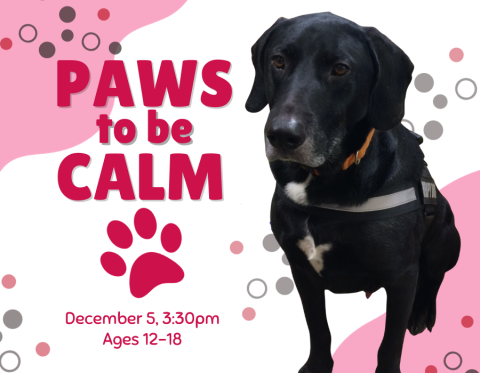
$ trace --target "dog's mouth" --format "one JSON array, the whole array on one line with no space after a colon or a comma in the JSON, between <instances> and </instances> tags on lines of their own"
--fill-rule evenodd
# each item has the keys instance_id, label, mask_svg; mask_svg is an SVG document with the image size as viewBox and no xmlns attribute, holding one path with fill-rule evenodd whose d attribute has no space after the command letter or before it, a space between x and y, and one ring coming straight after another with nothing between
<instances>
[{"instance_id":1,"label":"dog's mouth","mask_svg":"<svg viewBox=\"0 0 480 373\"><path fill-rule=\"evenodd\" d=\"M265 139L266 155L269 162L279 161L296 163L303 167L310 168L317 168L321 166L325 163L327 157L322 154L316 154L312 141L307 140L303 145L296 149L291 151L277 148L273 147L267 139Z\"/></svg>"}]
</instances>

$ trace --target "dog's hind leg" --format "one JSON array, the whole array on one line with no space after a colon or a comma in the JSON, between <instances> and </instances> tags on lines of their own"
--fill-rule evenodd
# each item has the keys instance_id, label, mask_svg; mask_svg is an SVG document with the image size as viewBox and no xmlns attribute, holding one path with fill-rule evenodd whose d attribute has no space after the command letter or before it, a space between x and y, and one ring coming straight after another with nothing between
<instances>
[{"instance_id":1,"label":"dog's hind leg","mask_svg":"<svg viewBox=\"0 0 480 373\"><path fill-rule=\"evenodd\" d=\"M435 219L429 231L426 235L422 243L422 251L420 261L420 271L415 300L411 316L409 321L408 328L412 335L417 335L427 329L431 332L435 324L436 318L436 298L443 280L446 272L454 267L459 257L460 243L460 237L455 227L453 214L448 203L442 195L438 192L439 198Z\"/></svg>"}]
</instances>

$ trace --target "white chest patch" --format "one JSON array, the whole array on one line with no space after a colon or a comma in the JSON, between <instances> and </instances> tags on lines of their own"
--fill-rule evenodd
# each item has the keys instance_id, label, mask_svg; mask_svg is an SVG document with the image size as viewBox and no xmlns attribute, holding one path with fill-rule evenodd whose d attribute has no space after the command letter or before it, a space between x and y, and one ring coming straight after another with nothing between
<instances>
[{"instance_id":1,"label":"white chest patch","mask_svg":"<svg viewBox=\"0 0 480 373\"><path fill-rule=\"evenodd\" d=\"M310 233L308 233L303 239L299 240L297 244L300 249L305 253L310 263L316 271L320 274L324 267L323 258L323 253L327 252L332 248L332 244L329 243L316 246L315 245L313 238Z\"/></svg>"},{"instance_id":2,"label":"white chest patch","mask_svg":"<svg viewBox=\"0 0 480 373\"><path fill-rule=\"evenodd\" d=\"M313 177L310 173L304 182L300 183L292 182L288 183L284 188L285 194L291 199L295 202L301 205L308 205L307 194L305 189L307 188L311 181Z\"/></svg>"}]
</instances>

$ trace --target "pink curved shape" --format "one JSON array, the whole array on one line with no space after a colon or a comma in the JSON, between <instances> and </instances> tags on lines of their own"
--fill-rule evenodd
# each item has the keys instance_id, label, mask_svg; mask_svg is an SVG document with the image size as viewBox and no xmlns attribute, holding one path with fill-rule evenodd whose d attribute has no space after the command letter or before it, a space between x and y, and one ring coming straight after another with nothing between
<instances>
[{"instance_id":1,"label":"pink curved shape","mask_svg":"<svg viewBox=\"0 0 480 373\"><path fill-rule=\"evenodd\" d=\"M480 189L480 172L476 172L459 179L442 189L442 192L449 201L455 216L455 222L461 236L462 244L460 258L455 268L446 274L437 299L437 321L432 333L426 331L414 337L407 332L404 347L401 368L404 373L414 372L423 373L429 365L436 367L439 372L450 372L443 364L444 356L453 350L463 357L463 364L458 371L464 372L470 369L480 370L480 355L477 350L480 339L480 306L479 295L480 273L478 269L480 262L478 210L480 212L480 199L477 194ZM347 338L337 350L334 355L335 364L333 373L356 372L375 372L377 352L384 332L385 314L360 328ZM462 320L466 316L473 317L474 325L468 328L462 325Z\"/></svg>"},{"instance_id":2,"label":"pink curved shape","mask_svg":"<svg viewBox=\"0 0 480 373\"><path fill-rule=\"evenodd\" d=\"M9 50L0 49L1 68L0 109L0 170L9 162L21 156L59 151L78 145L94 135L97 131L96 120L100 114L110 114L114 100L110 99L105 108L93 108L93 102L99 77L105 60L114 59L108 48L111 42L121 42L124 37L135 30L169 16L178 10L187 0L140 0L130 1L104 0L100 3L88 1L66 3L57 0L36 1L2 1L0 5L0 39L8 37L14 42ZM72 106L68 108L57 108L57 60L82 60L90 69L90 84L84 92L73 96ZM91 53L83 48L81 42L83 36L90 31L96 33L101 39L100 47ZM33 24L38 32L37 39L30 43L23 42L19 37L19 30L25 24ZM59 16L60 9L69 5L74 8L77 17L70 23L64 23ZM38 47L45 41L53 43L56 51L54 56L47 59L40 56ZM71 42L62 41L61 33L66 29L73 31L74 37ZM97 14L101 7L109 10L111 16L105 21L100 20ZM142 98L136 97L137 104ZM121 59L121 52L116 58Z\"/></svg>"}]
</instances>

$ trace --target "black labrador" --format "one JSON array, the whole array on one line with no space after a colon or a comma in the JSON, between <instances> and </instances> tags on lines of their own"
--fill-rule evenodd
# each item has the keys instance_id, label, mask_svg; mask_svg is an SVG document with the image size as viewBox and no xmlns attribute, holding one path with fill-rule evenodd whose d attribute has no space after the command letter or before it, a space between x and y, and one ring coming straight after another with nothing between
<instances>
[{"instance_id":1,"label":"black labrador","mask_svg":"<svg viewBox=\"0 0 480 373\"><path fill-rule=\"evenodd\" d=\"M338 206L359 206L383 188L421 180L424 156L415 137L400 123L403 117L406 92L412 76L413 65L405 53L375 28L361 26L330 13L319 13L288 19L281 18L261 36L252 48L252 57L256 75L246 107L249 112L258 112L268 104L270 112L265 128L266 153L278 187L272 199L271 222L274 234L287 256L301 298L310 335L311 349L307 363L300 369L301 373L332 373L333 363L330 349L331 337L326 317L324 292L345 293L364 291L369 295L383 286L387 295L387 314L384 338L379 349L376 373L399 373L402 350L406 328L414 335L434 327L436 316L436 297L446 272L455 266L460 252L460 238L454 224L454 217L447 201L436 189L437 202L432 223L427 231L424 210L418 209L393 218L362 221L355 221L317 216L289 204L279 194L284 193L299 205L308 206L331 204Z\"/></svg>"}]
</instances>

